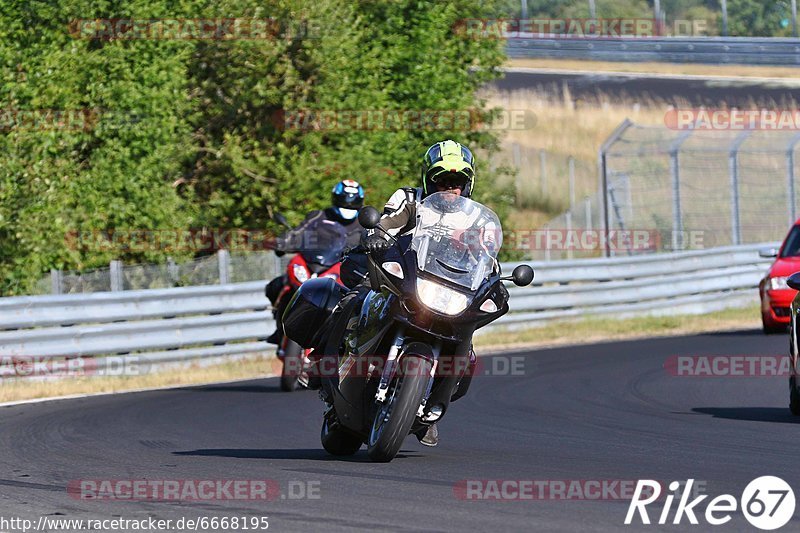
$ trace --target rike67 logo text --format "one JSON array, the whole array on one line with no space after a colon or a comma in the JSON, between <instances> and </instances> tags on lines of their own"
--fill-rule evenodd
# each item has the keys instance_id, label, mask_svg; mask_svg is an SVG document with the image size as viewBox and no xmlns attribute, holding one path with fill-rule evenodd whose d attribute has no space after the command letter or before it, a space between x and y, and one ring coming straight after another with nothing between
<instances>
[{"instance_id":1,"label":"rike67 logo text","mask_svg":"<svg viewBox=\"0 0 800 533\"><path fill-rule=\"evenodd\" d=\"M708 495L701 495L690 500L694 479L687 480L685 484L677 481L671 482L668 487L669 491L663 499L663 506L657 520L657 524L664 525L670 523L674 525L681 524L684 517L690 524L698 525L698 514L710 525L724 525L732 519L732 513L740 511L751 525L762 530L775 530L785 525L793 516L796 504L794 492L787 483L780 478L772 476L762 476L751 481L745 488L738 500L731 494L723 494L715 497L706 503L704 513L699 509ZM662 486L657 480L638 480L624 523L629 525L640 520L642 524L652 524L647 506L661 500ZM676 498L678 502L670 521L673 505Z\"/></svg>"}]
</instances>

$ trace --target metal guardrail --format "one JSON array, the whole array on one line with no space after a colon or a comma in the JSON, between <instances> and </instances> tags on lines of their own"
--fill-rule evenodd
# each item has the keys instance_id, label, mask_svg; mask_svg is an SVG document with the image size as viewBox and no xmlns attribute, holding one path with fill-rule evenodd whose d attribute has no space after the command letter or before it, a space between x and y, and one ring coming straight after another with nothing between
<instances>
[{"instance_id":1,"label":"metal guardrail","mask_svg":"<svg viewBox=\"0 0 800 533\"><path fill-rule=\"evenodd\" d=\"M272 348L263 340L274 328L263 291L264 281L211 286L50 296L9 297L0 299L0 354L4 357L22 356L47 358L131 354L153 364L266 351ZM498 320L492 327L505 326L516 327L595 314L613 313L618 315L707 311L754 301L756 294L754 289L770 261L758 257L757 250L776 245L768 243L708 250L634 257L604 258L532 263L536 272L535 285L524 288L510 287L512 312ZM502 270L509 272L517 263L505 263Z\"/></svg>"},{"instance_id":2,"label":"metal guardrail","mask_svg":"<svg viewBox=\"0 0 800 533\"><path fill-rule=\"evenodd\" d=\"M700 37L596 38L570 38L545 35L531 38L520 37L508 39L507 56L514 58L553 58L640 62L645 61L687 63L765 65L800 65L800 40L784 38Z\"/></svg>"}]
</instances>

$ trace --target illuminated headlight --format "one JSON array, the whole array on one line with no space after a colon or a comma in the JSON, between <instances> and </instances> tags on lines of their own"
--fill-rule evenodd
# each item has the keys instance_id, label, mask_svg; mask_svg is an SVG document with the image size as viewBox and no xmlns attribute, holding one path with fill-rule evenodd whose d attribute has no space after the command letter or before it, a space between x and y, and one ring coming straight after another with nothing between
<instances>
[{"instance_id":1,"label":"illuminated headlight","mask_svg":"<svg viewBox=\"0 0 800 533\"><path fill-rule=\"evenodd\" d=\"M448 315L456 315L464 311L468 305L468 299L466 295L431 281L417 278L417 294L421 302L428 307L438 312Z\"/></svg>"},{"instance_id":2,"label":"illuminated headlight","mask_svg":"<svg viewBox=\"0 0 800 533\"><path fill-rule=\"evenodd\" d=\"M494 313L498 310L497 306L493 300L489 299L485 300L479 309L487 313Z\"/></svg>"},{"instance_id":3,"label":"illuminated headlight","mask_svg":"<svg viewBox=\"0 0 800 533\"><path fill-rule=\"evenodd\" d=\"M387 272L393 276L402 279L404 278L403 270L400 264L396 262L384 262L381 267Z\"/></svg>"},{"instance_id":4,"label":"illuminated headlight","mask_svg":"<svg viewBox=\"0 0 800 533\"><path fill-rule=\"evenodd\" d=\"M777 290L788 289L787 281L788 277L774 277L769 279L769 286L770 290Z\"/></svg>"},{"instance_id":5,"label":"illuminated headlight","mask_svg":"<svg viewBox=\"0 0 800 533\"><path fill-rule=\"evenodd\" d=\"M301 283L302 283L309 279L309 272L307 268L299 264L294 264L293 267L293 274L296 279Z\"/></svg>"}]
</instances>

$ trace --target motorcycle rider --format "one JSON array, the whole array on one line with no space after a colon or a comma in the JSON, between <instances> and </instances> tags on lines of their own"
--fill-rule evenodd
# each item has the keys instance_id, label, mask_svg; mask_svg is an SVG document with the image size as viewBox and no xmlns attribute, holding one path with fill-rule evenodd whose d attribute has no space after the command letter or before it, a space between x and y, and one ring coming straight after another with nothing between
<instances>
[{"instance_id":1,"label":"motorcycle rider","mask_svg":"<svg viewBox=\"0 0 800 533\"><path fill-rule=\"evenodd\" d=\"M331 195L331 206L324 209L310 212L296 228L288 231L276 240L275 251L276 255L280 256L301 246L306 228L317 223L320 219L332 221L342 225L347 235L347 249L355 248L361 241L363 229L358 221L358 211L364 205L365 193L363 188L357 181L348 179L339 182L333 187ZM283 334L280 317L284 311L276 306L276 301L282 289L289 282L285 272L268 283L265 292L273 307L273 315L276 321L276 330L267 338L267 342L274 344L279 344Z\"/></svg>"},{"instance_id":2,"label":"motorcycle rider","mask_svg":"<svg viewBox=\"0 0 800 533\"><path fill-rule=\"evenodd\" d=\"M368 235L363 239L363 247L372 254L382 254L392 245L389 235L396 237L413 232L416 226L416 205L429 195L438 192L447 192L467 198L471 197L474 188L475 166L474 157L468 148L452 140L446 140L435 143L427 149L423 159L421 175L422 187L399 188L387 201L379 226L383 231L379 229L370 230ZM355 251L345 258L341 267L342 282L348 287L354 289L343 298L329 321L334 325L338 316L346 309L356 304L358 298L370 290L363 285L367 275L366 262L366 254ZM471 380L471 375L477 360L474 352L470 347L470 366L467 374L461 381L451 400L454 401L465 394ZM415 435L423 445L435 447L438 443L438 430L435 423ZM309 388L319 388L319 378L312 376Z\"/></svg>"}]
</instances>

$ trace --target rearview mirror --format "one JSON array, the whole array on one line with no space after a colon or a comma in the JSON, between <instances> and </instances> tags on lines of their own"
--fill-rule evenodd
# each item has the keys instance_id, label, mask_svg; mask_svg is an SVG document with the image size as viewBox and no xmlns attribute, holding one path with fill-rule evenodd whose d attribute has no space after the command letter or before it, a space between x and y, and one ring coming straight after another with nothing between
<instances>
[{"instance_id":1,"label":"rearview mirror","mask_svg":"<svg viewBox=\"0 0 800 533\"><path fill-rule=\"evenodd\" d=\"M774 248L765 248L758 251L760 257L765 258L773 258L777 257L778 253L778 249Z\"/></svg>"},{"instance_id":2,"label":"rearview mirror","mask_svg":"<svg viewBox=\"0 0 800 533\"><path fill-rule=\"evenodd\" d=\"M800 272L791 275L787 280L787 285L791 288L800 291Z\"/></svg>"},{"instance_id":3,"label":"rearview mirror","mask_svg":"<svg viewBox=\"0 0 800 533\"><path fill-rule=\"evenodd\" d=\"M534 277L534 272L532 268L528 265L519 265L513 270L512 275L512 280L515 285L520 286L527 286L533 281Z\"/></svg>"},{"instance_id":4,"label":"rearview mirror","mask_svg":"<svg viewBox=\"0 0 800 533\"><path fill-rule=\"evenodd\" d=\"M290 229L291 229L291 227L288 222L286 218L280 213L274 213L272 217L273 221L274 221Z\"/></svg>"},{"instance_id":5,"label":"rearview mirror","mask_svg":"<svg viewBox=\"0 0 800 533\"><path fill-rule=\"evenodd\" d=\"M378 210L371 206L364 206L359 210L358 220L361 226L366 229L373 229L378 226L381 218L381 215Z\"/></svg>"}]
</instances>

